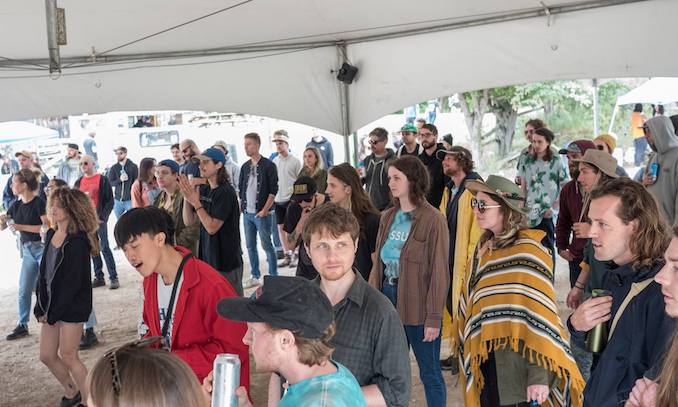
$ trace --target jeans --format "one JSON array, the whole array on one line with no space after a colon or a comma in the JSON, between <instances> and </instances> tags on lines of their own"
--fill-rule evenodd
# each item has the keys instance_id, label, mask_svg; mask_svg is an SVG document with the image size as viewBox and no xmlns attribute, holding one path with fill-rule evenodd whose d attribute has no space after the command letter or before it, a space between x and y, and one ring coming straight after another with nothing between
<instances>
[{"instance_id":1,"label":"jeans","mask_svg":"<svg viewBox=\"0 0 678 407\"><path fill-rule=\"evenodd\" d=\"M97 233L100 241L100 251L103 255L109 275L110 280L117 280L118 276L117 275L115 261L109 245L107 229L107 223L105 222L98 227ZM100 280L104 280L103 269L103 265L101 255L92 256L95 277Z\"/></svg>"},{"instance_id":2,"label":"jeans","mask_svg":"<svg viewBox=\"0 0 678 407\"><path fill-rule=\"evenodd\" d=\"M114 206L113 210L117 219L118 219L127 211L131 209L132 209L132 201L130 200L125 201L115 200L114 202Z\"/></svg>"},{"instance_id":3,"label":"jeans","mask_svg":"<svg viewBox=\"0 0 678 407\"><path fill-rule=\"evenodd\" d=\"M648 145L647 139L643 136L634 140L634 148L635 152L634 157L634 164L637 168L642 165L645 157L645 153L647 149Z\"/></svg>"},{"instance_id":4,"label":"jeans","mask_svg":"<svg viewBox=\"0 0 678 407\"><path fill-rule=\"evenodd\" d=\"M252 213L245 212L243 219L247 249L251 266L251 273L254 278L260 278L259 259L257 248L257 233L258 233L264 250L266 254L268 265L269 275L274 276L278 275L277 270L277 260L275 250L271 241L272 216L261 218Z\"/></svg>"},{"instance_id":5,"label":"jeans","mask_svg":"<svg viewBox=\"0 0 678 407\"><path fill-rule=\"evenodd\" d=\"M542 244L551 251L551 255L553 263L552 277L552 281L555 281L556 263L555 236L555 230L554 223L552 218L543 218L540 224L533 228L546 232L546 238L542 240Z\"/></svg>"},{"instance_id":6,"label":"jeans","mask_svg":"<svg viewBox=\"0 0 678 407\"><path fill-rule=\"evenodd\" d=\"M84 325L84 329L88 329L93 328L97 325L97 320L94 308L93 306L92 309L88 318Z\"/></svg>"},{"instance_id":7,"label":"jeans","mask_svg":"<svg viewBox=\"0 0 678 407\"><path fill-rule=\"evenodd\" d=\"M43 253L44 245L39 241L34 242L26 242L21 245L22 261L21 266L18 297L18 303L19 315L18 324L23 325L29 323L29 316L31 309L31 302L33 293L36 288L37 280L39 273L39 266Z\"/></svg>"},{"instance_id":8,"label":"jeans","mask_svg":"<svg viewBox=\"0 0 678 407\"><path fill-rule=\"evenodd\" d=\"M279 233L275 219L275 213L270 213L269 215L271 222L271 227L273 243L274 246L277 251L281 251L284 249L283 248Z\"/></svg>"},{"instance_id":9,"label":"jeans","mask_svg":"<svg viewBox=\"0 0 678 407\"><path fill-rule=\"evenodd\" d=\"M404 325L406 336L409 344L414 352L420 372L420 379L423 383L428 407L442 407L446 405L446 388L442 373L440 366L440 355L441 339L440 335L432 342L423 342L425 329L424 325ZM396 306L397 304L397 285L391 285L384 282L382 290L383 294Z\"/></svg>"},{"instance_id":10,"label":"jeans","mask_svg":"<svg viewBox=\"0 0 678 407\"><path fill-rule=\"evenodd\" d=\"M433 125L436 119L436 112L434 111L430 112L428 112L428 123Z\"/></svg>"}]
</instances>

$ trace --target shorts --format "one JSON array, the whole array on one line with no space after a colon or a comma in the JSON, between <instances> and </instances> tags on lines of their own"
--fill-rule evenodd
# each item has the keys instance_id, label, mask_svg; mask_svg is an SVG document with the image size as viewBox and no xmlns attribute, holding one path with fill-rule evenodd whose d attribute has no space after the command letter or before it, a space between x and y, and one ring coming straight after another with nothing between
<instances>
[{"instance_id":1,"label":"shorts","mask_svg":"<svg viewBox=\"0 0 678 407\"><path fill-rule=\"evenodd\" d=\"M276 224L280 225L284 223L285 219L285 218L290 201L286 201L288 202L278 203L276 201L275 206Z\"/></svg>"}]
</instances>

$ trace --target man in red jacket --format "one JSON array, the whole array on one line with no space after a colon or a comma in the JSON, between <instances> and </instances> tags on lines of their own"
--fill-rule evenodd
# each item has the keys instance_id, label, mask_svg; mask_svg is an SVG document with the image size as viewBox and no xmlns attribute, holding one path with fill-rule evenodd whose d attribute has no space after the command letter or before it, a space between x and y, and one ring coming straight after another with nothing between
<instances>
[{"instance_id":1,"label":"man in red jacket","mask_svg":"<svg viewBox=\"0 0 678 407\"><path fill-rule=\"evenodd\" d=\"M220 318L216 311L217 304L223 297L238 297L232 286L216 271L206 263L194 257L187 249L173 245L173 221L166 211L155 207L133 208L118 219L115 229L115 238L130 263L144 278L143 283L144 291L143 322L149 328L145 336L163 336L163 344L190 366L201 383L212 369L214 360L218 354L225 353L238 354L241 362L241 385L249 389L249 360L248 347L241 341L247 330L246 324Z\"/></svg>"}]
</instances>

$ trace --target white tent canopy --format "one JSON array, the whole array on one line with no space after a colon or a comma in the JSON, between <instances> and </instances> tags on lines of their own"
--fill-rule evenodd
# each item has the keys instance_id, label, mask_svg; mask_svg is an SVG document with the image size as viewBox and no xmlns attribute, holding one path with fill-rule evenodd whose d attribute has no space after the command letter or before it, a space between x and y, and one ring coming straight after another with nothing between
<instances>
[{"instance_id":1,"label":"white tent canopy","mask_svg":"<svg viewBox=\"0 0 678 407\"><path fill-rule=\"evenodd\" d=\"M638 87L617 98L617 105L633 104L637 103L654 104L666 104L678 101L678 78L665 78L652 78Z\"/></svg>"},{"instance_id":2,"label":"white tent canopy","mask_svg":"<svg viewBox=\"0 0 678 407\"><path fill-rule=\"evenodd\" d=\"M678 72L678 57L656 39L678 38L678 1L672 0L482 0L431 0L419 3L403 0L349 0L338 2L315 0L180 0L168 2L162 0L98 2L59 0L59 6L65 9L68 44L60 47L62 74L50 77L46 70L48 54L44 2L5 0L0 17L0 83L0 121L88 112L92 113L123 110L182 110L235 111L296 121L345 135L377 118L417 101L467 90L545 80L603 77L671 76ZM346 60L360 69L354 84L345 86L336 80L334 71ZM211 13L215 14L174 29L166 30Z\"/></svg>"},{"instance_id":3,"label":"white tent canopy","mask_svg":"<svg viewBox=\"0 0 678 407\"><path fill-rule=\"evenodd\" d=\"M57 138L59 134L56 130L21 121L0 122L0 144L14 143L19 141L41 139Z\"/></svg>"}]
</instances>

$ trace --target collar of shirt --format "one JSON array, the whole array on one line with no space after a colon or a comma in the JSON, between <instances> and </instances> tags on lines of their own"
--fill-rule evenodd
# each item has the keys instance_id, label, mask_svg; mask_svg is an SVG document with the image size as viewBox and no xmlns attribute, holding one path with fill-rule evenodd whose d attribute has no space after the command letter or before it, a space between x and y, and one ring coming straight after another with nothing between
<instances>
[{"instance_id":1,"label":"collar of shirt","mask_svg":"<svg viewBox=\"0 0 678 407\"><path fill-rule=\"evenodd\" d=\"M346 296L343 300L339 302L336 306L341 306L345 301L347 299L356 304L357 306L362 307L364 301L367 283L364 279L360 273L354 269L351 271L355 274L355 279ZM314 280L316 284L320 285L321 277L317 276Z\"/></svg>"}]
</instances>

